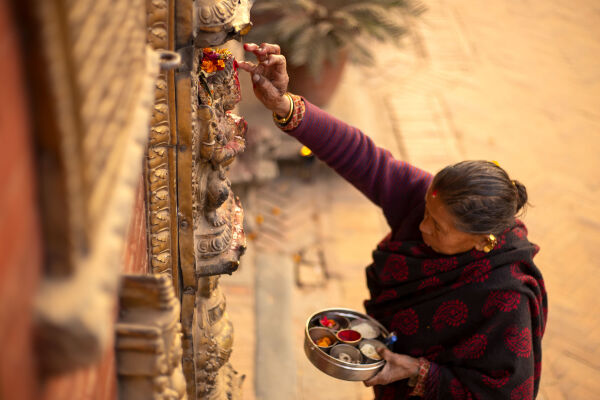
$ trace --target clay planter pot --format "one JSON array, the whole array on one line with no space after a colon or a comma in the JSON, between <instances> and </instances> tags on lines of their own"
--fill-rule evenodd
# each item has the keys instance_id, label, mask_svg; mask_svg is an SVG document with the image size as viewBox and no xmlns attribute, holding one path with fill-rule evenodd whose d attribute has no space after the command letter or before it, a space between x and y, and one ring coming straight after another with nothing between
<instances>
[{"instance_id":1,"label":"clay planter pot","mask_svg":"<svg viewBox=\"0 0 600 400\"><path fill-rule=\"evenodd\" d=\"M348 51L344 49L340 51L335 64L325 61L321 69L321 72L318 81L313 77L307 66L295 67L288 65L288 72L290 79L288 90L293 93L303 96L315 105L322 107L328 104L339 84L348 58Z\"/></svg>"}]
</instances>

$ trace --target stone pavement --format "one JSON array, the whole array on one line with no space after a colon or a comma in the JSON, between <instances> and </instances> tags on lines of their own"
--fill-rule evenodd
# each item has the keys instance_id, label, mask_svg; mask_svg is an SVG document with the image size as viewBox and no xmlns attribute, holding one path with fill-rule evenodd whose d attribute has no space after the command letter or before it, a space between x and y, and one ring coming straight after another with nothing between
<instances>
[{"instance_id":1,"label":"stone pavement","mask_svg":"<svg viewBox=\"0 0 600 400\"><path fill-rule=\"evenodd\" d=\"M530 230L530 239L542 247L535 260L545 276L549 297L549 320L543 344L544 359L540 397L546 400L579 399L600 399L600 305L596 293L600 280L600 70L600 4L595 0L532 0L524 2L487 2L471 0L428 0L429 11L401 47L377 45L376 69L348 67L341 87L328 109L339 117L359 127L396 155L432 172L449 163L465 159L497 160L512 176L527 185L531 205L524 219ZM366 291L363 268L370 260L370 251L387 229L378 209L342 180L314 166L310 181L284 172L278 181L250 190L244 198L249 228L255 237L236 274L222 279L235 332L233 365L248 376L244 389L245 399L369 399L371 392L359 383L337 381L317 371L305 358L302 347L304 318L319 308L342 306L361 310ZM286 344L274 355L267 350L281 340ZM269 119L268 112L255 117Z\"/></svg>"}]
</instances>

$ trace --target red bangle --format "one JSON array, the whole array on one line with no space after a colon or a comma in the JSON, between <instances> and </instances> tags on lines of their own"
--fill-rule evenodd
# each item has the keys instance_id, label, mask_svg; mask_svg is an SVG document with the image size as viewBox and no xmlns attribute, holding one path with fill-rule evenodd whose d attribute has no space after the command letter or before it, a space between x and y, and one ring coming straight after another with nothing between
<instances>
[{"instance_id":1,"label":"red bangle","mask_svg":"<svg viewBox=\"0 0 600 400\"><path fill-rule=\"evenodd\" d=\"M414 385L414 388L410 394L412 396L418 396L422 397L425 393L425 385L431 364L427 359L422 357L418 359L419 363L418 373L416 377L416 381Z\"/></svg>"}]
</instances>

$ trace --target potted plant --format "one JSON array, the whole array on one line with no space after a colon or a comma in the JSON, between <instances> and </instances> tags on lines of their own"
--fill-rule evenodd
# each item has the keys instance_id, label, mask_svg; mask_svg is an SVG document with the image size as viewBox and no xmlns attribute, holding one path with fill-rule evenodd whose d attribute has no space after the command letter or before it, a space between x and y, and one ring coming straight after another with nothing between
<instances>
[{"instance_id":1,"label":"potted plant","mask_svg":"<svg viewBox=\"0 0 600 400\"><path fill-rule=\"evenodd\" d=\"M425 8L419 0L257 0L252 9L252 18L255 22L255 28L247 35L248 41L276 43L280 45L288 63L288 71L290 75L290 91L303 95L318 105L325 105L337 86L347 59L363 64L373 63L373 54L365 43L369 40L383 41L387 39L396 39L407 32L405 16L416 16L423 12Z\"/></svg>"}]
</instances>

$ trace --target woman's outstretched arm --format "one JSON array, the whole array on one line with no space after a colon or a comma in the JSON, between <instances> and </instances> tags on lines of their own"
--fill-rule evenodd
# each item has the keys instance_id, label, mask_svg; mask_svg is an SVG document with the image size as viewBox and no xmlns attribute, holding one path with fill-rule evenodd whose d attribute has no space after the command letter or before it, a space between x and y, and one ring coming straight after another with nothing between
<instances>
[{"instance_id":1,"label":"woman's outstretched arm","mask_svg":"<svg viewBox=\"0 0 600 400\"><path fill-rule=\"evenodd\" d=\"M303 99L305 110L301 121L295 129L287 132L313 151L315 155L326 163L363 193L371 200L382 208L390 226L395 229L406 219L416 219L408 224L412 227L422 218L423 212L419 209L432 178L431 174L421 170L405 162L394 159L388 151L376 146L372 140L359 130L334 117ZM280 53L279 46L268 44L246 44L245 49L256 55L258 63L240 62L240 68L249 72L252 76L255 95L265 106L280 117L286 116L292 105L288 96L285 96L288 80L285 58Z\"/></svg>"},{"instance_id":2,"label":"woman's outstretched arm","mask_svg":"<svg viewBox=\"0 0 600 400\"><path fill-rule=\"evenodd\" d=\"M431 174L393 157L390 152L376 145L373 140L358 129L347 124L315 106L305 101L306 110L302 121L297 128L287 133L294 137L313 151L315 155L363 193L372 201L382 208L390 226L395 227L422 203L427 189L432 179ZM417 213L419 221L423 214L422 210Z\"/></svg>"}]
</instances>

